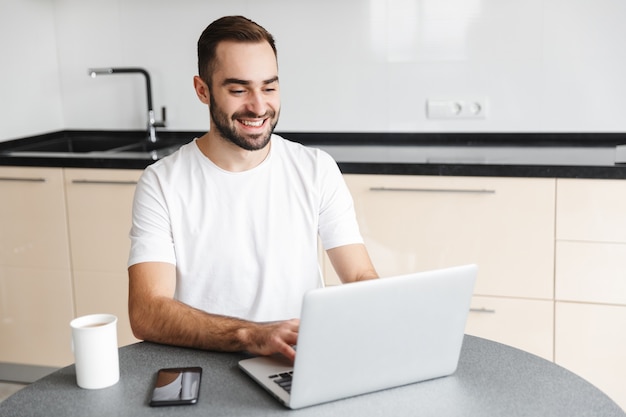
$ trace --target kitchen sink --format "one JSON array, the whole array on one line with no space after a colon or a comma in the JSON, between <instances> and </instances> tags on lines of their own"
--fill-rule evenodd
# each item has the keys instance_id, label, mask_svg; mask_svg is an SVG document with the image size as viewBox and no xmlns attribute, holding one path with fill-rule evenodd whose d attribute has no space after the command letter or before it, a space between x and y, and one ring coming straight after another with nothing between
<instances>
[{"instance_id":1,"label":"kitchen sink","mask_svg":"<svg viewBox=\"0 0 626 417\"><path fill-rule=\"evenodd\" d=\"M80 153L104 151L118 147L128 143L128 138L108 137L110 138L58 138L30 144L18 145L5 152L11 153L20 152L18 153L30 152L43 153L48 152L59 153L57 152L70 153Z\"/></svg>"},{"instance_id":2,"label":"kitchen sink","mask_svg":"<svg viewBox=\"0 0 626 417\"><path fill-rule=\"evenodd\" d=\"M129 144L128 143L122 146L108 150L113 153L144 152L150 152L159 151L172 148L176 149L181 146L181 142L166 141L162 140L157 142L150 142L146 140L141 140L141 141Z\"/></svg>"},{"instance_id":3,"label":"kitchen sink","mask_svg":"<svg viewBox=\"0 0 626 417\"><path fill-rule=\"evenodd\" d=\"M1 148L0 154L4 156L17 157L46 158L94 158L117 159L145 159L156 160L168 155L176 150L189 140L183 140L179 137L170 137L158 138L157 142L149 142L145 134L101 134L67 135L27 142L18 140Z\"/></svg>"}]
</instances>

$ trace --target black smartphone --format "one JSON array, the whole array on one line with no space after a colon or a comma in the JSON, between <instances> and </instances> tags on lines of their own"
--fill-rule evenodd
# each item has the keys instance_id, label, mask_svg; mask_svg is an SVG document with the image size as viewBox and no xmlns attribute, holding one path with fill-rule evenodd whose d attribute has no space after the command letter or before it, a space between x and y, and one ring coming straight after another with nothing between
<instances>
[{"instance_id":1,"label":"black smartphone","mask_svg":"<svg viewBox=\"0 0 626 417\"><path fill-rule=\"evenodd\" d=\"M181 368L165 368L158 371L151 399L149 405L154 407L159 406L183 405L197 404L200 388L200 384L202 373L202 368L198 367L183 367Z\"/></svg>"}]
</instances>

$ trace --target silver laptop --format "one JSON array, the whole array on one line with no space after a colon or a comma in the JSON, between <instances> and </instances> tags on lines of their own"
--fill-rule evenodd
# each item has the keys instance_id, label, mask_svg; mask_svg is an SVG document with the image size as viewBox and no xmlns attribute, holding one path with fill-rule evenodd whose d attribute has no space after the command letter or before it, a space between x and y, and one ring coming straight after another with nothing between
<instances>
[{"instance_id":1,"label":"silver laptop","mask_svg":"<svg viewBox=\"0 0 626 417\"><path fill-rule=\"evenodd\" d=\"M281 356L257 357L240 361L239 366L287 407L295 409L453 374L457 367L477 271L476 264L417 273L313 290L304 295L295 364L291 364Z\"/></svg>"}]
</instances>

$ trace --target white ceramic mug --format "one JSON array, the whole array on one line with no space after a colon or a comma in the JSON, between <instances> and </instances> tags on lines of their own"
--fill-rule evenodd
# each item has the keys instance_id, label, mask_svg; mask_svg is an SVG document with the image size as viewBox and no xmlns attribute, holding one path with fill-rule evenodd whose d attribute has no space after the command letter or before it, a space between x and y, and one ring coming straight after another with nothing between
<instances>
[{"instance_id":1,"label":"white ceramic mug","mask_svg":"<svg viewBox=\"0 0 626 417\"><path fill-rule=\"evenodd\" d=\"M87 389L96 389L108 387L117 383L119 379L119 362L117 340L117 317L110 314L94 314L76 318L70 322L72 333L72 344L74 353L77 382L79 387Z\"/></svg>"}]
</instances>

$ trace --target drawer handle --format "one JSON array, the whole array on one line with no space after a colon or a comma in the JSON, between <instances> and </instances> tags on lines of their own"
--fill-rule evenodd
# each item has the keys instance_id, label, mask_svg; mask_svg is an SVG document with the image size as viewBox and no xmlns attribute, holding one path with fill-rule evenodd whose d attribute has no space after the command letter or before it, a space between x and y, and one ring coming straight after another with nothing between
<instances>
[{"instance_id":1,"label":"drawer handle","mask_svg":"<svg viewBox=\"0 0 626 417\"><path fill-rule=\"evenodd\" d=\"M35 182L39 183L42 182L46 182L46 178L40 178L10 177L0 177L0 181L9 182Z\"/></svg>"},{"instance_id":2,"label":"drawer handle","mask_svg":"<svg viewBox=\"0 0 626 417\"><path fill-rule=\"evenodd\" d=\"M405 192L410 192L433 193L458 193L481 194L494 194L497 192L495 190L485 189L448 189L414 188L388 187L370 187L370 191L382 191Z\"/></svg>"},{"instance_id":3,"label":"drawer handle","mask_svg":"<svg viewBox=\"0 0 626 417\"><path fill-rule=\"evenodd\" d=\"M128 180L126 181L122 180L118 181L114 180L92 180L82 179L78 179L76 180L72 180L73 185L74 184L86 184L109 185L136 185L137 181Z\"/></svg>"},{"instance_id":4,"label":"drawer handle","mask_svg":"<svg viewBox=\"0 0 626 417\"><path fill-rule=\"evenodd\" d=\"M470 312L476 313L487 314L493 314L497 312L493 309L489 309L482 307L480 308L470 308Z\"/></svg>"}]
</instances>

